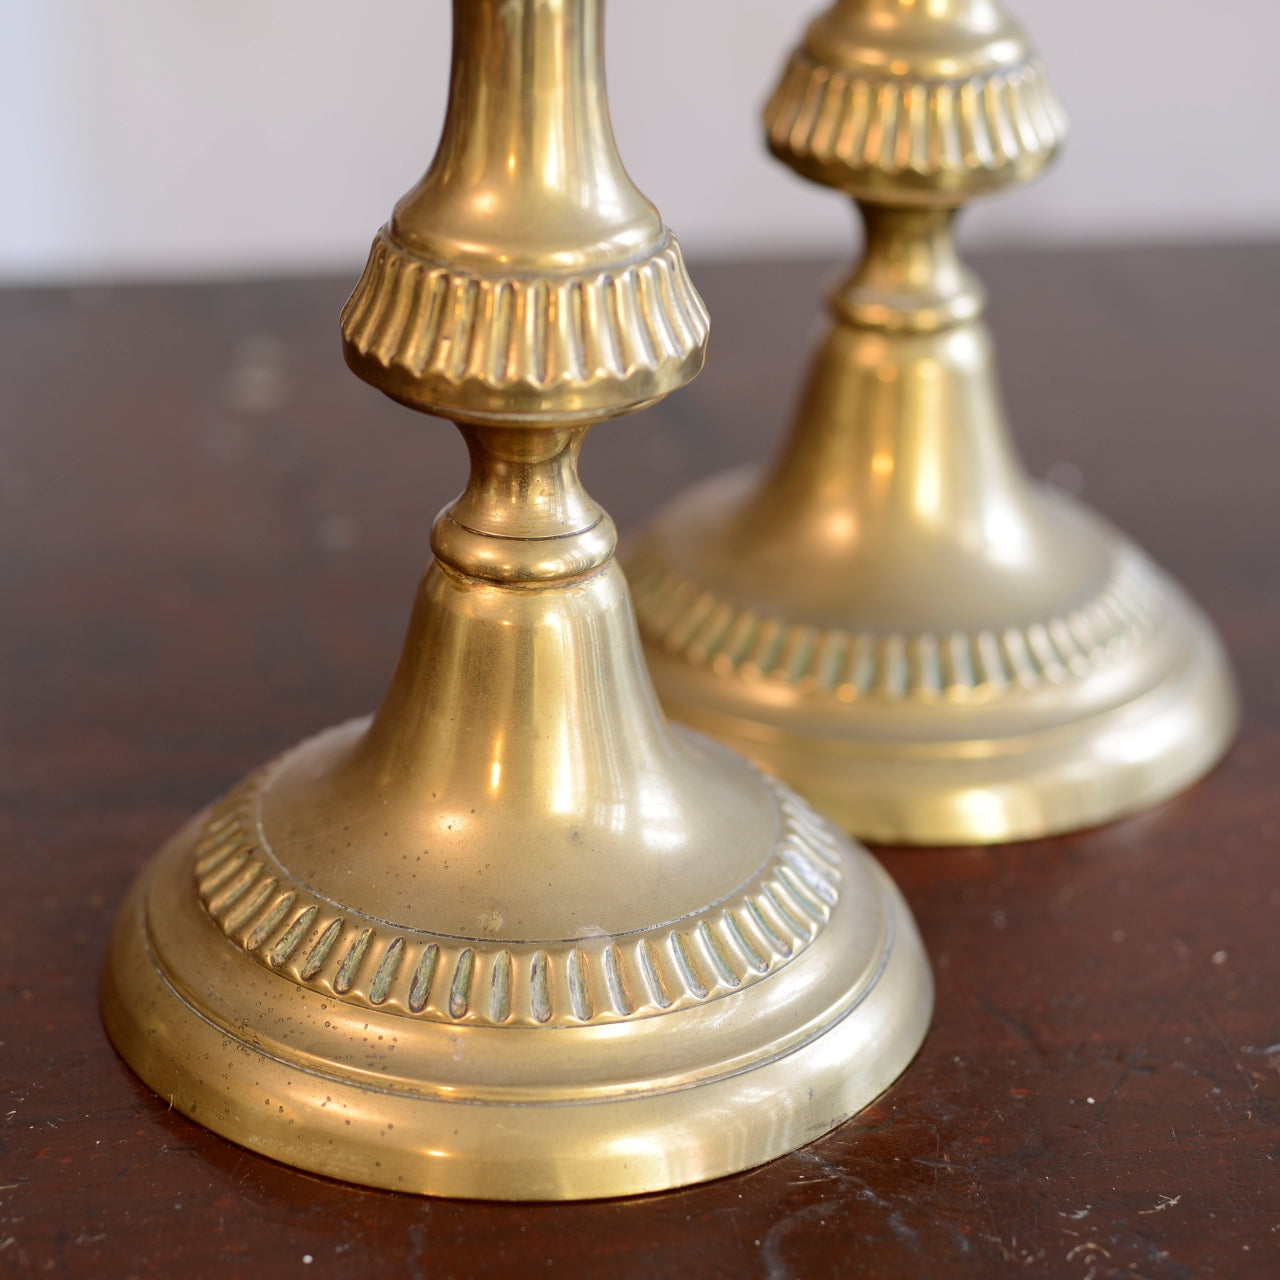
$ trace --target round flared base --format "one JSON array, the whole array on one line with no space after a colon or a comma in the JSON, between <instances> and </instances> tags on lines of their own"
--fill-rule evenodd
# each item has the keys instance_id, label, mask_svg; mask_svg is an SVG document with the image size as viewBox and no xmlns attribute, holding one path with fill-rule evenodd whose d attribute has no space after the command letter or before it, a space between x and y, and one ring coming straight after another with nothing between
<instances>
[{"instance_id":1,"label":"round flared base","mask_svg":"<svg viewBox=\"0 0 1280 1280\"><path fill-rule=\"evenodd\" d=\"M777 801L780 824L776 856L734 895L694 916L624 936L522 944L417 936L313 900L258 848L255 861L236 861L236 837L218 807L199 815L167 845L134 888L119 916L100 990L104 1023L124 1059L167 1103L216 1133L281 1162L337 1178L398 1191L501 1200L553 1200L631 1195L711 1179L762 1163L821 1135L866 1105L902 1073L924 1038L933 1003L930 969L908 908L882 868L783 788L752 775Z\"/></svg>"},{"instance_id":2,"label":"round flared base","mask_svg":"<svg viewBox=\"0 0 1280 1280\"><path fill-rule=\"evenodd\" d=\"M953 626L941 615L933 628L906 633L865 613L844 622L780 613L759 599L739 606L688 567L672 568L673 539L661 520L628 564L653 683L669 716L731 747L797 790L828 817L859 837L886 843L933 845L980 844L1033 838L1094 826L1160 802L1199 779L1221 758L1235 733L1239 710L1229 667L1211 624L1179 588L1128 541L1090 513L1043 498L1072 522L1073 535L1097 547L1107 573L1090 591L1027 621ZM917 592L916 599L946 598L946 582Z\"/></svg>"}]
</instances>

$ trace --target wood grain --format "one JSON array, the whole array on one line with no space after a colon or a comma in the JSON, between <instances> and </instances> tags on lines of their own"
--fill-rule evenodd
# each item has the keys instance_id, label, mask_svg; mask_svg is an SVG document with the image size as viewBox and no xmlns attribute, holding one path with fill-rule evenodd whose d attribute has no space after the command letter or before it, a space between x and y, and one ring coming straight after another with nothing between
<instances>
[{"instance_id":1,"label":"wood grain","mask_svg":"<svg viewBox=\"0 0 1280 1280\"><path fill-rule=\"evenodd\" d=\"M400 1198L312 1178L239 1150L167 1110L116 1058L97 1023L95 982L111 919L129 881L173 827L253 765L306 733L370 707L390 673L437 509L460 487L465 456L454 432L386 402L343 369L335 321L351 279L82 290L12 290L0 295L0 1269L55 1275L796 1277L1272 1277L1280 1273L1280 417L1274 356L1280 245L1000 255L984 262L1011 416L1029 470L1077 489L1176 574L1219 623L1242 680L1246 726L1228 761L1203 783L1162 808L1093 832L1001 849L880 851L915 909L939 979L936 1022L915 1065L877 1105L821 1142L754 1172L686 1191L625 1202L515 1207ZM684 483L769 450L786 418L811 341L822 263L695 267L714 320L710 366L695 385L636 419L602 426L586 452L586 480L625 531Z\"/></svg>"}]
</instances>

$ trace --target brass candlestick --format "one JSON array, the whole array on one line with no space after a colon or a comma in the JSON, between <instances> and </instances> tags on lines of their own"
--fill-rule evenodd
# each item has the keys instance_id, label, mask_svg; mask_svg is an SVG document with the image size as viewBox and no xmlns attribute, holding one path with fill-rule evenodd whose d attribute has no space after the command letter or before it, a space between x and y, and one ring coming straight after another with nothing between
<instances>
[{"instance_id":1,"label":"brass candlestick","mask_svg":"<svg viewBox=\"0 0 1280 1280\"><path fill-rule=\"evenodd\" d=\"M1026 479L1013 454L1000 408L980 285L956 257L950 224L963 201L1034 177L1059 147L1066 121L1023 34L993 0L840 0L809 27L765 113L771 151L803 175L854 197L867 230L863 261L830 300L835 321L815 360L790 439L765 475L723 475L678 498L627 559L651 672L668 712L747 754L857 834L889 842L984 842L1029 837L1100 822L1166 797L1208 770L1227 746L1237 715L1229 672L1208 622L1139 550L1091 513Z\"/></svg>"},{"instance_id":2,"label":"brass candlestick","mask_svg":"<svg viewBox=\"0 0 1280 1280\"><path fill-rule=\"evenodd\" d=\"M375 717L322 732L254 773L175 836L136 886L117 923L102 987L103 1020L125 1059L170 1104L227 1137L293 1165L385 1188L484 1198L550 1199L631 1194L718 1176L768 1159L822 1133L882 1091L913 1057L932 1008L928 966L907 907L877 864L789 792L719 746L665 725L646 675L610 520L580 487L576 461L588 424L656 400L691 379L701 366L708 323L674 240L617 159L603 94L601 0L455 0L454 68L444 137L428 174L398 205L342 315L345 352L353 371L408 406L454 419L471 449L470 483L433 526L433 551L398 668Z\"/></svg>"}]
</instances>

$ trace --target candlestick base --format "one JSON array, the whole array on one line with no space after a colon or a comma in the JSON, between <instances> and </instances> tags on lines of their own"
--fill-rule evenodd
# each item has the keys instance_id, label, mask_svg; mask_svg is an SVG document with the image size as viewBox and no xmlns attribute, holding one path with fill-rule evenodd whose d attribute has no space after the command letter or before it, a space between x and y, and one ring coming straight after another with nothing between
<instances>
[{"instance_id":1,"label":"candlestick base","mask_svg":"<svg viewBox=\"0 0 1280 1280\"><path fill-rule=\"evenodd\" d=\"M929 969L909 911L886 874L789 792L710 743L682 734L676 749L683 775L733 799L777 832L762 845L763 861L727 894L679 918L611 934L584 918L577 932L525 943L490 915L491 936L457 937L389 923L317 893L276 853L260 822L302 778L333 785L367 733L361 722L329 731L256 774L175 836L134 889L117 922L102 985L102 1012L110 1036L130 1065L171 1106L225 1137L293 1166L390 1190L502 1200L576 1199L636 1194L721 1176L766 1161L822 1134L878 1096L907 1065L924 1037L933 1003ZM415 899L459 905L446 865L421 873ZM637 845L634 862L613 858L610 880L641 900L646 849ZM713 837L696 855L722 873L756 852L717 847ZM383 856L378 882L394 886L420 846L407 841L400 857ZM487 866L482 848L465 865Z\"/></svg>"},{"instance_id":2,"label":"candlestick base","mask_svg":"<svg viewBox=\"0 0 1280 1280\"><path fill-rule=\"evenodd\" d=\"M651 671L668 714L726 743L793 785L837 823L865 838L893 843L966 844L1030 838L1097 824L1168 798L1206 772L1224 752L1236 729L1237 704L1229 669L1212 627L1181 590L1134 546L1091 513L1052 492L1030 486L1020 496L1038 531L1042 557L1017 568L924 547L886 564L866 566L880 584L859 606L849 598L866 579L845 563L845 590L836 587L829 556L795 557L784 579L778 559L789 550L782 539L757 563L734 536L748 525L760 531L757 476L742 471L698 485L662 512L626 561ZM1009 605L1025 592L1043 607L1022 615ZM925 625L902 625L913 612Z\"/></svg>"}]
</instances>

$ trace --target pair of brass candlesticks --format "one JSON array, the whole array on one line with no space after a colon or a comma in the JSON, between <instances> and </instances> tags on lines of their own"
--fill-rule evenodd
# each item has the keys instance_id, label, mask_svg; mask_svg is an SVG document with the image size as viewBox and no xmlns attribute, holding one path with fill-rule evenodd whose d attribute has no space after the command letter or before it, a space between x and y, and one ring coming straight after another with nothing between
<instances>
[{"instance_id":1,"label":"pair of brass candlesticks","mask_svg":"<svg viewBox=\"0 0 1280 1280\"><path fill-rule=\"evenodd\" d=\"M665 723L648 680L611 522L580 487L576 458L589 424L657 401L700 370L708 322L674 239L620 167L603 98L601 0L457 0L449 110L435 161L380 234L341 321L347 362L358 375L408 406L455 420L471 451L468 488L435 522L429 566L391 687L375 717L326 731L254 773L169 842L121 911L102 984L105 1025L130 1065L171 1104L219 1133L290 1164L380 1187L474 1197L544 1199L632 1194L713 1177L765 1161L825 1132L888 1087L922 1043L933 1003L929 968L908 908L874 860L789 789L707 738ZM1058 146L1064 120L1021 34L989 0L843 0L811 27L769 109L769 141L782 159L859 200L869 229L864 263L834 299L837 322L818 359L795 434L768 478L727 477L676 503L633 552L637 605L659 689L672 712L736 746L861 833L903 840L979 840L1031 834L1102 819L1181 786L1221 752L1233 720L1229 680L1207 625L1140 554L1083 512L1026 484L1002 435L977 284L954 258L948 224L961 200L1034 174Z\"/></svg>"}]
</instances>

